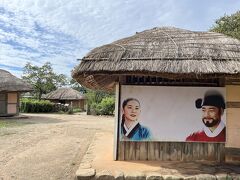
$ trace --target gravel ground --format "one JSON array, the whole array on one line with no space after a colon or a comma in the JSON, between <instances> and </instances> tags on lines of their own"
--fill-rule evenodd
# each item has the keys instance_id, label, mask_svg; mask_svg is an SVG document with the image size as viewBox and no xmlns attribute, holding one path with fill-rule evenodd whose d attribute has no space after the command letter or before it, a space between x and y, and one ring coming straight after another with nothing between
<instances>
[{"instance_id":1,"label":"gravel ground","mask_svg":"<svg viewBox=\"0 0 240 180\"><path fill-rule=\"evenodd\" d=\"M77 170L84 155L96 132L106 132L113 133L114 125L114 117L98 116L89 116L82 114L75 115L55 114L23 114L29 118L25 119L16 119L22 125L17 126L0 128L0 180L17 179L22 179L26 180L31 179L35 180L42 179L62 179L66 180L70 179L74 179L76 170Z\"/></svg>"}]
</instances>

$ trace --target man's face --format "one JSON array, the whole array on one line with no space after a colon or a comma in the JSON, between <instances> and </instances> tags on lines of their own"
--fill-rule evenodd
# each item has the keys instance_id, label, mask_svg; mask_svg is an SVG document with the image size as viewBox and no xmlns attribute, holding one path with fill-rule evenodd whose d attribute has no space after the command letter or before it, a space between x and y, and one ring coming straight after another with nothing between
<instances>
[{"instance_id":1,"label":"man's face","mask_svg":"<svg viewBox=\"0 0 240 180\"><path fill-rule=\"evenodd\" d=\"M213 106L202 106L202 120L204 124L208 127L213 127L219 124L221 120L221 108L220 108Z\"/></svg>"},{"instance_id":2,"label":"man's face","mask_svg":"<svg viewBox=\"0 0 240 180\"><path fill-rule=\"evenodd\" d=\"M129 121L137 121L140 113L140 106L138 102L134 100L130 100L132 101L129 101L123 109L123 112L125 116L125 119Z\"/></svg>"}]
</instances>

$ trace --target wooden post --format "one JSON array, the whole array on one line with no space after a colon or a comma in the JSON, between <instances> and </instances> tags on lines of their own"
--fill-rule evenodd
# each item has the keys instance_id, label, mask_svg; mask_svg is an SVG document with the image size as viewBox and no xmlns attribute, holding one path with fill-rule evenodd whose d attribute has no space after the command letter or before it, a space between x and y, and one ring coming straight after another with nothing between
<instances>
[{"instance_id":1,"label":"wooden post","mask_svg":"<svg viewBox=\"0 0 240 180\"><path fill-rule=\"evenodd\" d=\"M21 114L20 113L20 92L17 92L17 115Z\"/></svg>"},{"instance_id":2,"label":"wooden post","mask_svg":"<svg viewBox=\"0 0 240 180\"><path fill-rule=\"evenodd\" d=\"M240 123L239 119L240 115L240 84L236 84L230 81L230 83L228 80L228 85L226 85L226 92L227 106L227 110L226 135L226 142L225 146L226 150L226 161L233 161L237 160L240 161L240 155L239 157L240 151L240 143L239 139L240 135ZM234 147L235 151L231 151Z\"/></svg>"},{"instance_id":3,"label":"wooden post","mask_svg":"<svg viewBox=\"0 0 240 180\"><path fill-rule=\"evenodd\" d=\"M115 102L115 120L114 127L115 125L114 132L114 145L113 158L114 160L118 160L118 156L117 158L118 152L118 136L119 128L118 126L119 122L118 124L119 110L119 96L120 98L119 90L120 86L118 81L115 86L116 89L115 90L116 94L115 99L116 97Z\"/></svg>"}]
</instances>

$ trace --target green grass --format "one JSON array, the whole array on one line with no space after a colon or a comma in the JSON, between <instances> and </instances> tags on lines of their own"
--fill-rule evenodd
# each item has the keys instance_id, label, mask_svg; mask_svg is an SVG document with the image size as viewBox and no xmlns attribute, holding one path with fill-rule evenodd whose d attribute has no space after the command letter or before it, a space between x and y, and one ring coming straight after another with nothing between
<instances>
[{"instance_id":1,"label":"green grass","mask_svg":"<svg viewBox=\"0 0 240 180\"><path fill-rule=\"evenodd\" d=\"M13 127L25 125L30 124L29 122L25 122L17 120L0 120L0 129L3 128L9 127Z\"/></svg>"}]
</instances>

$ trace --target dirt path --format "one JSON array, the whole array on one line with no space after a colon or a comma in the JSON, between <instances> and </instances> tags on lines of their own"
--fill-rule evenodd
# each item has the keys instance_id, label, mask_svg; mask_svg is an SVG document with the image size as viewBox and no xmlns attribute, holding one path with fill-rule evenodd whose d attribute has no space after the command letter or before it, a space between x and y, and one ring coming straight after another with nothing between
<instances>
[{"instance_id":1,"label":"dirt path","mask_svg":"<svg viewBox=\"0 0 240 180\"><path fill-rule=\"evenodd\" d=\"M104 131L113 133L113 117L101 117L81 115L66 115L44 114L27 114L28 119L19 119L18 121L26 125L24 125L0 129L0 180L4 179L35 179L33 180L42 179L74 179L75 173L85 152L90 144L95 133Z\"/></svg>"}]
</instances>

